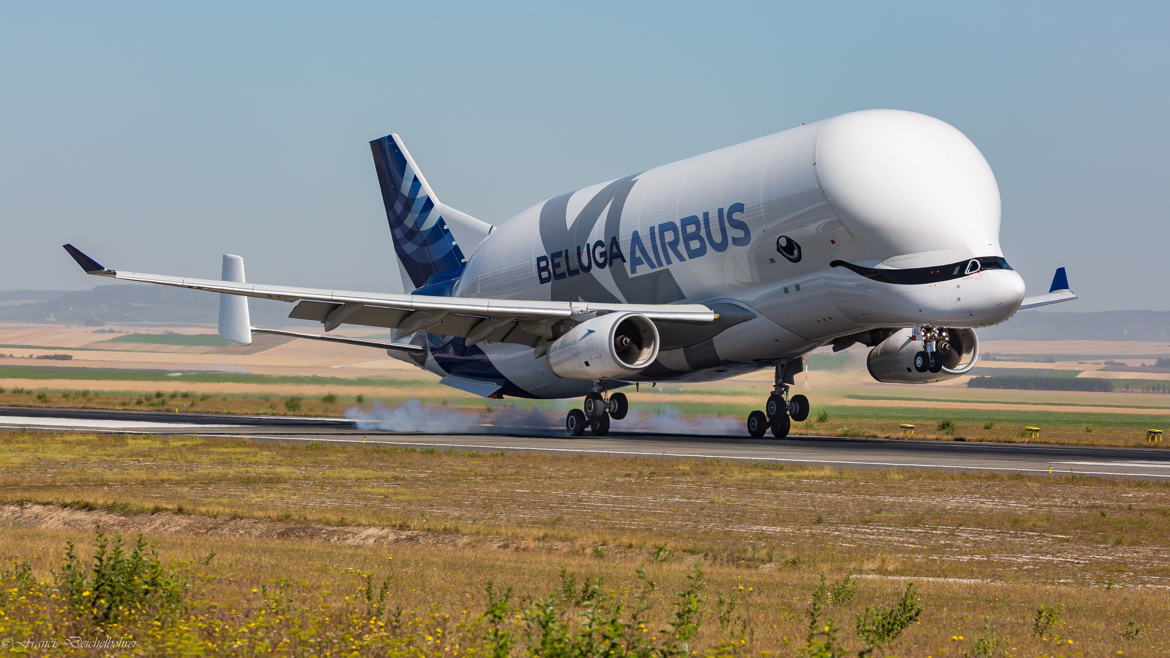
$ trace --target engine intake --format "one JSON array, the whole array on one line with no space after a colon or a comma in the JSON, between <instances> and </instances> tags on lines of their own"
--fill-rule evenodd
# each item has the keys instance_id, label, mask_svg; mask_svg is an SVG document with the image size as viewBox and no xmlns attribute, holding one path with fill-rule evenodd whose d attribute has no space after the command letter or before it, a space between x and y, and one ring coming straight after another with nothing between
<instances>
[{"instance_id":1,"label":"engine intake","mask_svg":"<svg viewBox=\"0 0 1170 658\"><path fill-rule=\"evenodd\" d=\"M867 367L872 377L879 382L892 383L928 383L942 381L968 373L976 364L979 354L978 339L973 329L945 329L945 339L939 341L937 347L937 357L942 366L939 372L918 372L914 366L915 355L924 349L922 340L913 340L914 330L908 328L897 331L873 348L867 356Z\"/></svg>"},{"instance_id":2,"label":"engine intake","mask_svg":"<svg viewBox=\"0 0 1170 658\"><path fill-rule=\"evenodd\" d=\"M634 313L608 313L578 324L550 345L547 356L549 367L557 375L564 378L591 379L617 378L632 375L648 366L657 358L660 342L658 330L650 318Z\"/></svg>"}]
</instances>

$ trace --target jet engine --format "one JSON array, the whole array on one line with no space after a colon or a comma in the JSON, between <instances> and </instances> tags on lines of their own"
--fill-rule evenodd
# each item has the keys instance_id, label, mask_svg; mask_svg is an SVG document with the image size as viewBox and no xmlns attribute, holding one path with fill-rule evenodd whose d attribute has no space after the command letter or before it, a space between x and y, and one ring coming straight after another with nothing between
<instances>
[{"instance_id":1,"label":"jet engine","mask_svg":"<svg viewBox=\"0 0 1170 658\"><path fill-rule=\"evenodd\" d=\"M607 313L578 324L550 345L547 354L547 361L551 370L560 377L582 379L618 378L634 374L651 364L657 358L660 344L659 334L652 320L642 315L634 313Z\"/></svg>"},{"instance_id":2,"label":"jet engine","mask_svg":"<svg viewBox=\"0 0 1170 658\"><path fill-rule=\"evenodd\" d=\"M869 352L867 359L867 367L874 380L887 383L928 383L946 380L969 372L977 362L979 354L979 342L973 329L935 329L936 345L935 366L921 371L916 366L916 359L923 359L924 342L914 329L906 328L893 333Z\"/></svg>"}]
</instances>

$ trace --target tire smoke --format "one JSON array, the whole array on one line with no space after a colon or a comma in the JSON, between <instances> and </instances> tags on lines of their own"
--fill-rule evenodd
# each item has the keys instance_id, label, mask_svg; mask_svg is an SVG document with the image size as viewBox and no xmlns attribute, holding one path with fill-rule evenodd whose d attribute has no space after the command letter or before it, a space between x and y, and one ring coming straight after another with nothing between
<instances>
[{"instance_id":1,"label":"tire smoke","mask_svg":"<svg viewBox=\"0 0 1170 658\"><path fill-rule=\"evenodd\" d=\"M344 414L362 430L413 433L548 435L561 435L564 431L564 413L569 407L554 409L508 405L479 412L427 404L416 397L394 407L377 403L371 408L352 407ZM675 407L663 406L652 412L631 410L625 419L612 422L611 432L627 432L713 436L738 436L744 433L741 422L728 416L705 415L685 415Z\"/></svg>"}]
</instances>

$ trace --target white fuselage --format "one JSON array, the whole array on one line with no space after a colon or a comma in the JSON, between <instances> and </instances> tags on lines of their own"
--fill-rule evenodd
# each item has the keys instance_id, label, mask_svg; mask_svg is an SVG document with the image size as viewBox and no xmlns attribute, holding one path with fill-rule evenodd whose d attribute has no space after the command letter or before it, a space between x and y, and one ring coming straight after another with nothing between
<instances>
[{"instance_id":1,"label":"white fuselage","mask_svg":"<svg viewBox=\"0 0 1170 658\"><path fill-rule=\"evenodd\" d=\"M942 121L906 111L872 110L838 116L589 187L537 204L497 227L470 256L452 294L466 297L644 303L698 302L738 308L737 320L713 335L700 335L690 344L665 345L653 367L625 381L720 378L797 357L832 340L871 329L914 326L977 327L1001 323L1015 312L1024 296L1024 284L1014 270L966 265L972 259L999 259L1000 198L992 170L965 135ZM529 346L480 344L492 368L530 396L553 398L583 395L593 382L556 377ZM474 378L474 370L429 357L425 365L438 373ZM886 282L884 272L905 273L902 281ZM935 273L941 266L964 268L960 273Z\"/></svg>"}]
</instances>

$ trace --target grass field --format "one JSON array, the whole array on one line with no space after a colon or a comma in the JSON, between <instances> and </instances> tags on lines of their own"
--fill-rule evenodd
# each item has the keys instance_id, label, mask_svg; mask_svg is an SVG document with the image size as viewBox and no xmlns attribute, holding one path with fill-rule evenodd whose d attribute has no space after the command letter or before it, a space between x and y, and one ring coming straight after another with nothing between
<instances>
[{"instance_id":1,"label":"grass field","mask_svg":"<svg viewBox=\"0 0 1170 658\"><path fill-rule=\"evenodd\" d=\"M704 461L405 450L385 447L259 444L246 441L106 435L7 433L0 441L0 638L104 634L136 640L137 653L257 652L452 655L489 653L503 632L515 641L514 652L530 649L560 624L570 636L619 600L625 606L613 620L624 641L668 656L684 643L691 650L798 655L809 636L809 607L823 572L830 587L813 631L831 624L837 645L856 653L863 645L855 620L867 611L890 610L911 581L921 613L886 649L889 655L1163 655L1170 650L1170 484L1130 480L898 471L857 471ZM100 626L94 620L92 591L75 607L52 572L62 572L67 541L74 541L84 563L92 552L94 523L131 540L140 531L157 550L165 573L184 583L182 606L147 605ZM512 587L506 606L484 592L490 581L495 592Z\"/></svg>"},{"instance_id":2,"label":"grass field","mask_svg":"<svg viewBox=\"0 0 1170 658\"><path fill-rule=\"evenodd\" d=\"M340 417L349 413L368 414L375 403L392 407L422 398L430 405L489 415L504 409L546 409L549 432L560 431L560 417L570 401L485 400L424 380L380 378L271 377L243 374L195 374L190 381L176 378L149 379L150 373L128 372L108 390L109 380L83 378L83 368L27 368L28 380L8 378L23 385L0 389L0 405L243 414L297 415ZM902 424L915 424L914 439L1056 443L1090 445L1145 446L1146 429L1170 426L1170 410L1160 396L1131 396L1119 398L1117 404L1085 404L1083 397L1050 397L1031 402L1004 401L1003 392L985 392L984 397L941 397L922 398L849 394L815 406L809 421L792 425L797 435L903 437ZM727 419L720 426L738 429L740 421L760 405L750 387L721 386L708 391L701 385L688 387L662 387L631 394L634 410L643 414L667 413L694 420ZM95 389L33 387L43 382L89 384ZM40 380L41 373L72 372L78 379ZM1025 437L1026 426L1041 426L1040 438ZM229 382L239 387L233 390L254 392L220 393ZM138 386L139 391L118 391L122 384ZM259 393L273 388L294 393ZM299 391L328 391L307 396Z\"/></svg>"}]
</instances>

